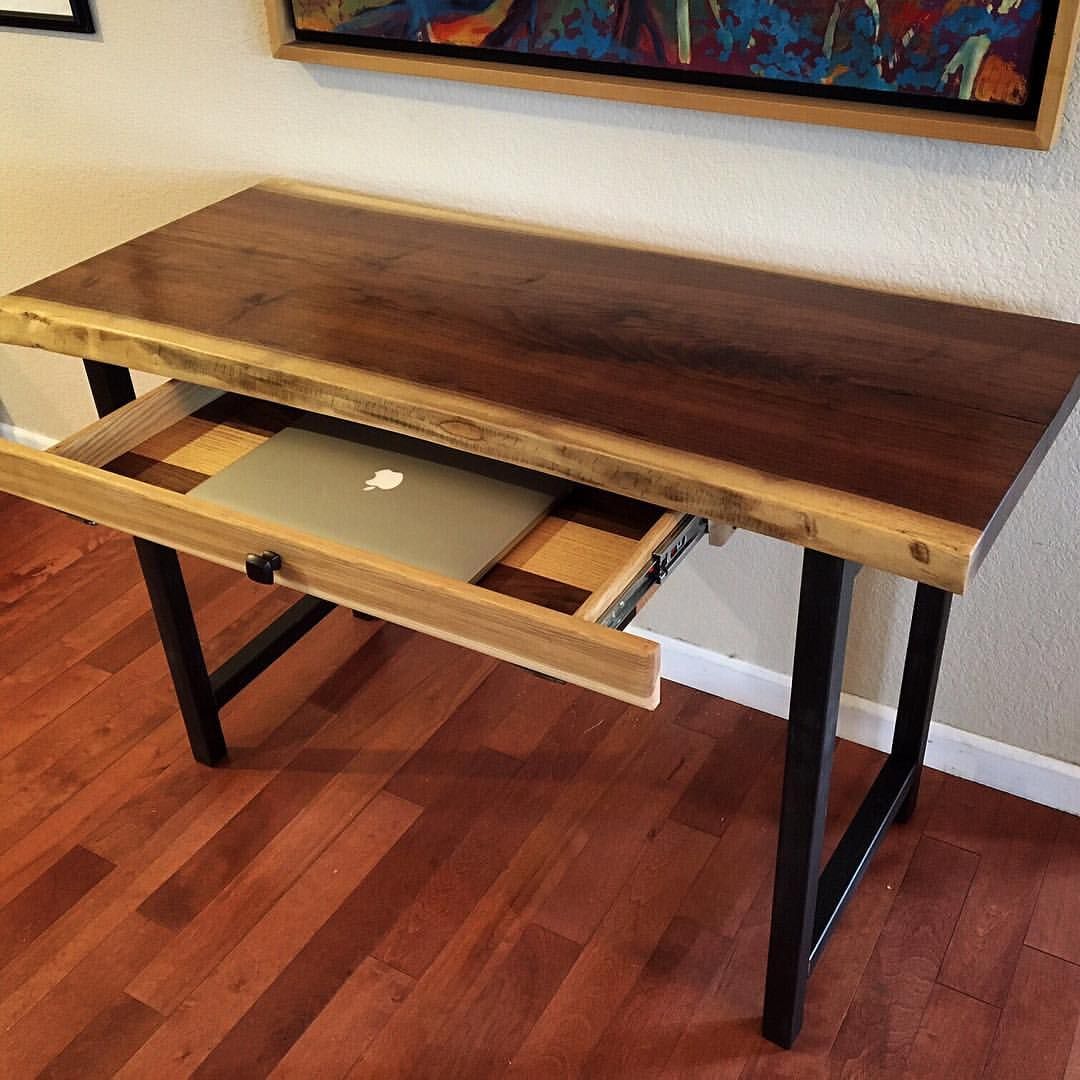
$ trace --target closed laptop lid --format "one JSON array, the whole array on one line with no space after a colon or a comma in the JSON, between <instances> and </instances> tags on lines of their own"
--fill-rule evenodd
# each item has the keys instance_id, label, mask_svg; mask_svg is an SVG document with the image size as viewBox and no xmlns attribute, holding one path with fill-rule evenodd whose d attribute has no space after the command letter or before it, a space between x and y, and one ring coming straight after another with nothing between
<instances>
[{"instance_id":1,"label":"closed laptop lid","mask_svg":"<svg viewBox=\"0 0 1080 1080\"><path fill-rule=\"evenodd\" d=\"M541 519L571 485L559 479L390 432L309 414L191 490L191 496L464 581L475 581Z\"/></svg>"}]
</instances>

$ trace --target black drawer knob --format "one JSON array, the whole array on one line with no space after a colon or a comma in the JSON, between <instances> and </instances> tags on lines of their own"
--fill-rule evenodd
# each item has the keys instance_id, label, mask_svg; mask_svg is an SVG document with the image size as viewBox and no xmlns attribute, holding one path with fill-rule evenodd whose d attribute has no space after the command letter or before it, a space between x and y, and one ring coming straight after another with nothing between
<instances>
[{"instance_id":1,"label":"black drawer knob","mask_svg":"<svg viewBox=\"0 0 1080 1080\"><path fill-rule=\"evenodd\" d=\"M261 584L270 585L274 584L275 572L281 569L283 560L279 554L269 551L265 551L260 554L248 554L246 558L246 573L251 580Z\"/></svg>"}]
</instances>

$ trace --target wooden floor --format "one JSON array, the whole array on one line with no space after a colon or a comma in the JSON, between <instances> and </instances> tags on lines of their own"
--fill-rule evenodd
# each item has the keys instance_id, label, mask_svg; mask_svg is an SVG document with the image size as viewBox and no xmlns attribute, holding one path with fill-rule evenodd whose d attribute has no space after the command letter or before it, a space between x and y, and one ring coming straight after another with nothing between
<instances>
[{"instance_id":1,"label":"wooden floor","mask_svg":"<svg viewBox=\"0 0 1080 1080\"><path fill-rule=\"evenodd\" d=\"M729 1077L1080 1078L1080 821L942 774L927 773L917 819L889 834L812 981L806 1025L796 1051L783 1054L758 1037L783 730L778 720L668 684L658 713L641 712L401 630L336 612L224 711L233 763L214 771L191 762L128 539L0 497L0 1077L374 1077ZM229 572L188 560L191 588L211 662L219 662L291 601ZM871 780L879 755L841 742L835 766L832 841Z\"/></svg>"}]
</instances>

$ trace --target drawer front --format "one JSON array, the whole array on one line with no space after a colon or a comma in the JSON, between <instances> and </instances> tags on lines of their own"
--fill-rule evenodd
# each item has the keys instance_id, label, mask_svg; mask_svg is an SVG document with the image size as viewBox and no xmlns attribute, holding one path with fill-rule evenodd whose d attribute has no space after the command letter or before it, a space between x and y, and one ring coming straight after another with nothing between
<instances>
[{"instance_id":1,"label":"drawer front","mask_svg":"<svg viewBox=\"0 0 1080 1080\"><path fill-rule=\"evenodd\" d=\"M249 552L275 551L283 561L275 580L288 586L649 709L659 701L659 649L656 644L597 623L649 567L654 546L670 533L679 516L655 509L655 523L633 539L611 536L586 522L547 520L503 559L499 567L541 582L562 567L585 599L571 611L544 606L519 589L516 595L451 579L311 534L224 509L167 486L198 459L203 470L228 463L259 441L252 426L239 421L207 428L197 455L190 442L178 456L179 426L218 396L216 391L170 382L43 453L9 443L0 443L0 490L241 570ZM154 447L156 483L110 470L111 463Z\"/></svg>"}]
</instances>

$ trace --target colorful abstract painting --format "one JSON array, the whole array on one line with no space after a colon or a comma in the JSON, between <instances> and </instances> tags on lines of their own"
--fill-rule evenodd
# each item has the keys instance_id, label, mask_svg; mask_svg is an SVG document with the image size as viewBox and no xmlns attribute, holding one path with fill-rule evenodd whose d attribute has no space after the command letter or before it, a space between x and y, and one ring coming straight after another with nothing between
<instances>
[{"instance_id":1,"label":"colorful abstract painting","mask_svg":"<svg viewBox=\"0 0 1080 1080\"><path fill-rule=\"evenodd\" d=\"M1044 0L291 0L298 38L424 53L572 68L712 85L771 89L858 100L881 100L992 115L1031 116L1037 105L1055 11Z\"/></svg>"}]
</instances>

